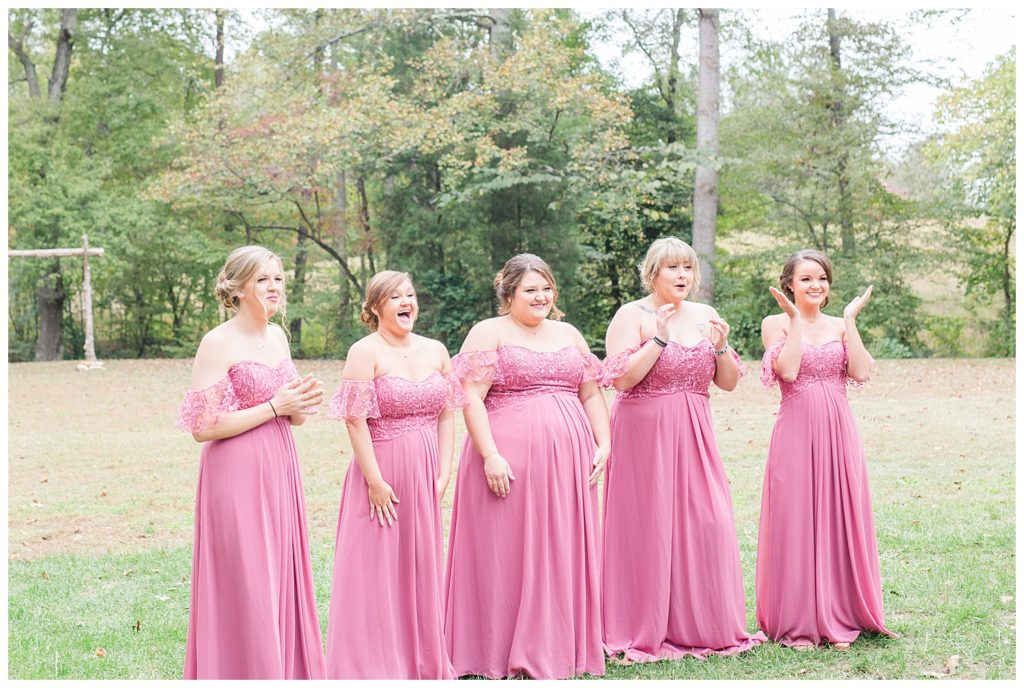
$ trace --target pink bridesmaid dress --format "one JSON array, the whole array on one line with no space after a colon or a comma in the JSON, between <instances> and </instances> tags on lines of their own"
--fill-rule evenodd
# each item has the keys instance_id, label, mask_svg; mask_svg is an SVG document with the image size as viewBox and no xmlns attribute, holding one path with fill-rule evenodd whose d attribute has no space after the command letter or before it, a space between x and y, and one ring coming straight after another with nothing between
<instances>
[{"instance_id":1,"label":"pink bridesmaid dress","mask_svg":"<svg viewBox=\"0 0 1024 688\"><path fill-rule=\"evenodd\" d=\"M881 581L867 471L861 443L847 397L847 347L839 339L818 346L803 343L799 374L792 383L779 380L772 367L786 339L782 339L769 348L763 356L761 375L765 388L780 384L781 403L771 439L766 466L761 510L756 578L757 618L759 626L773 639L787 646L853 642L863 629L893 636L884 623Z\"/></svg>"},{"instance_id":2,"label":"pink bridesmaid dress","mask_svg":"<svg viewBox=\"0 0 1024 688\"><path fill-rule=\"evenodd\" d=\"M442 410L460 407L461 387L439 371L418 382L389 374L370 381L343 380L329 405L328 416L341 419L366 418L382 477L396 493L398 518L390 528L371 519L367 484L355 459L350 463L342 488L327 639L328 679L454 679L444 642L442 607L442 515L435 487L439 469L438 418Z\"/></svg>"},{"instance_id":3,"label":"pink bridesmaid dress","mask_svg":"<svg viewBox=\"0 0 1024 688\"><path fill-rule=\"evenodd\" d=\"M603 600L604 645L609 654L624 653L629 660L643 662L713 654L731 655L748 650L766 639L762 633L748 635L743 582L728 481L716 445L708 393L716 368L716 358L710 341L704 340L692 347L670 342L646 376L634 387L617 393L611 412L612 449L605 479L604 515ZM607 359L603 376L606 386L625 372L629 357L644 343ZM741 375L747 372L734 351L730 353L740 365Z\"/></svg>"},{"instance_id":4,"label":"pink bridesmaid dress","mask_svg":"<svg viewBox=\"0 0 1024 688\"><path fill-rule=\"evenodd\" d=\"M461 454L450 531L446 581L445 636L456 674L496 678L523 675L538 679L558 679L586 673L604 674L599 603L600 552L597 490L587 485L597 444L577 394L581 383L598 375L600 364L594 356L585 357L574 346L544 353L506 344L495 351L466 352L454 357L453 367L462 379L473 381L490 380L491 386L484 401L496 447L510 465L514 476L508 497L498 497L487 487L482 458L467 435Z\"/></svg>"},{"instance_id":5,"label":"pink bridesmaid dress","mask_svg":"<svg viewBox=\"0 0 1024 688\"><path fill-rule=\"evenodd\" d=\"M184 679L324 679L325 665L314 593L302 481L289 418L276 418L233 437L203 442L196 499L192 580ZM252 360L232 364L225 378L207 389L188 392L176 425L190 433L215 425L222 414L267 403L282 385L298 376L290 358L273 367Z\"/></svg>"}]
</instances>

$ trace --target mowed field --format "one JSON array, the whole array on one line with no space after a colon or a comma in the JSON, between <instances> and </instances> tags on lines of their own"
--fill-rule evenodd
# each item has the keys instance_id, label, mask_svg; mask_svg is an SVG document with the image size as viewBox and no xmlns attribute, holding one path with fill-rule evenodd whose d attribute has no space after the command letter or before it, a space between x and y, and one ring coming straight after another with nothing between
<instances>
[{"instance_id":1,"label":"mowed field","mask_svg":"<svg viewBox=\"0 0 1024 688\"><path fill-rule=\"evenodd\" d=\"M13 679L78 678L179 678L187 631L194 495L200 446L173 425L189 380L190 360L109 361L102 370L82 372L71 362L9 365L8 530L9 677ZM1015 426L1014 360L880 360L875 380L863 390L849 393L869 462L888 625L900 638L865 637L844 653L828 650L799 653L768 643L740 656L608 668L609 678L1015 678ZM750 373L733 393L711 392L718 443L730 479L747 593L748 627L754 629L754 573L759 506L765 456L779 393L761 389L754 361ZM352 455L343 424L320 416L295 431L304 477L320 620L326 629L338 502L342 481ZM330 396L341 376L341 361L299 361L300 372L318 375ZM444 502L448 521L454 479ZM459 417L457 447L466 433Z\"/></svg>"}]
</instances>

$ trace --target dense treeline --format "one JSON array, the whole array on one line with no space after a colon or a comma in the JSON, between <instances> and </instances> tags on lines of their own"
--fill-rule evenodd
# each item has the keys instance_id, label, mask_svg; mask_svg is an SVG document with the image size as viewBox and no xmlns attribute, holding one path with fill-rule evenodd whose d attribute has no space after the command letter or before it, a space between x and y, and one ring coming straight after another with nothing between
<instances>
[{"instance_id":1,"label":"dense treeline","mask_svg":"<svg viewBox=\"0 0 1024 688\"><path fill-rule=\"evenodd\" d=\"M903 124L886 119L884 104L909 84L930 77L907 66L907 45L895 27L815 10L789 39L776 43L754 38L740 13L722 11L717 37L746 58L721 76L720 150L697 149L697 10L617 10L587 21L571 10L269 10L250 16L227 10L9 9L9 246L20 249L80 245L82 233L107 253L92 262L97 345L99 357L191 356L202 334L223 317L212 295L213 278L230 247L260 242L284 255L289 281L288 327L297 357L341 356L358 335L360 293L371 273L384 267L412 271L422 300L419 331L457 348L471 323L494 312L490 278L506 257L526 250L546 257L561 282L562 308L601 354L606 323L619 305L641 294L635 266L648 242L669 233L693 241L695 170L702 165L718 172L713 300L732 327L732 342L746 357L760 354L759 320L775 309L767 289L788 252L811 245L834 256L838 276L832 310L873 282L876 295L862 317L865 338L876 355L1014 355L1015 53L1002 55L977 82L949 85L935 115L940 131L893 162L881 143ZM65 258L9 261L9 360L79 357L83 340L80 260ZM649 61L650 83L628 90L596 60L594 46L601 36L613 36ZM225 62L225 44L245 47Z\"/></svg>"}]
</instances>

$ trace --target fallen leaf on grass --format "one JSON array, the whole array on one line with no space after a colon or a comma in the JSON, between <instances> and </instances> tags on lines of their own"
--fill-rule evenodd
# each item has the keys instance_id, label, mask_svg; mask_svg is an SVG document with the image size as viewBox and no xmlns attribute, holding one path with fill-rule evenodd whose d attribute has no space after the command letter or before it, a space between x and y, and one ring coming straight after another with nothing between
<instances>
[{"instance_id":1,"label":"fallen leaf on grass","mask_svg":"<svg viewBox=\"0 0 1024 688\"><path fill-rule=\"evenodd\" d=\"M960 659L960 655L951 655L947 660L944 670L946 674L951 674L955 671Z\"/></svg>"},{"instance_id":2,"label":"fallen leaf on grass","mask_svg":"<svg viewBox=\"0 0 1024 688\"><path fill-rule=\"evenodd\" d=\"M155 598L159 601L169 601L171 597L163 595L159 595Z\"/></svg>"},{"instance_id":3,"label":"fallen leaf on grass","mask_svg":"<svg viewBox=\"0 0 1024 688\"><path fill-rule=\"evenodd\" d=\"M73 542L77 542L82 540L83 536L79 533L80 534L74 534L71 538Z\"/></svg>"},{"instance_id":4,"label":"fallen leaf on grass","mask_svg":"<svg viewBox=\"0 0 1024 688\"><path fill-rule=\"evenodd\" d=\"M105 653L105 649L101 647L97 647L95 650L95 655L98 657L105 657L106 651Z\"/></svg>"},{"instance_id":5,"label":"fallen leaf on grass","mask_svg":"<svg viewBox=\"0 0 1024 688\"><path fill-rule=\"evenodd\" d=\"M40 483L48 483L48 478L43 478L44 479L40 480Z\"/></svg>"},{"instance_id":6,"label":"fallen leaf on grass","mask_svg":"<svg viewBox=\"0 0 1024 688\"><path fill-rule=\"evenodd\" d=\"M130 569L123 571L123 576L125 577L129 577L135 574L134 570Z\"/></svg>"},{"instance_id":7,"label":"fallen leaf on grass","mask_svg":"<svg viewBox=\"0 0 1024 688\"><path fill-rule=\"evenodd\" d=\"M946 677L946 674L930 671L921 672L921 675L926 677L937 678L941 679Z\"/></svg>"},{"instance_id":8,"label":"fallen leaf on grass","mask_svg":"<svg viewBox=\"0 0 1024 688\"><path fill-rule=\"evenodd\" d=\"M133 628L136 633L140 631L141 625L141 624L140 620L136 620L135 624L134 624Z\"/></svg>"},{"instance_id":9,"label":"fallen leaf on grass","mask_svg":"<svg viewBox=\"0 0 1024 688\"><path fill-rule=\"evenodd\" d=\"M104 497L108 496L107 492L106 491L102 491L99 495L99 497Z\"/></svg>"},{"instance_id":10,"label":"fallen leaf on grass","mask_svg":"<svg viewBox=\"0 0 1024 688\"><path fill-rule=\"evenodd\" d=\"M41 572L41 578L44 580L49 580L49 576L47 572L45 570Z\"/></svg>"},{"instance_id":11,"label":"fallen leaf on grass","mask_svg":"<svg viewBox=\"0 0 1024 688\"><path fill-rule=\"evenodd\" d=\"M807 673L808 670L805 667L804 669L800 669L797 673L798 675L802 675Z\"/></svg>"}]
</instances>

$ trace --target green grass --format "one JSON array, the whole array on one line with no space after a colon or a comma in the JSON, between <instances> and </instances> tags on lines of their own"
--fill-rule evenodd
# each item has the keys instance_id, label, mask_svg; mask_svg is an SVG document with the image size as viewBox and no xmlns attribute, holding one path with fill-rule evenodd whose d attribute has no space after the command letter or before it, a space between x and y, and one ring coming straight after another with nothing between
<instances>
[{"instance_id":1,"label":"green grass","mask_svg":"<svg viewBox=\"0 0 1024 688\"><path fill-rule=\"evenodd\" d=\"M76 372L72 364L17 364L9 367L9 677L15 679L174 679L180 677L187 631L193 503L199 446L171 426L189 375L187 361L113 361L103 371ZM800 653L769 643L737 657L714 657L620 667L609 662L607 679L785 678L810 679L925 678L943 676L950 656L961 658L951 676L963 679L1015 679L1015 501L1013 361L997 360L881 361L875 383L850 396L868 457L888 625L900 638L863 637L846 653L828 650ZM753 575L764 456L779 392L761 390L753 374L733 393L712 392L716 432L731 484L746 589L749 629L754 630ZM317 417L296 432L306 491L315 582L321 625L326 628L338 496L351 453L342 424ZM316 373L332 391L340 376L341 362L301 362L300 369ZM445 517L450 513L451 488L446 498Z\"/></svg>"}]
</instances>

